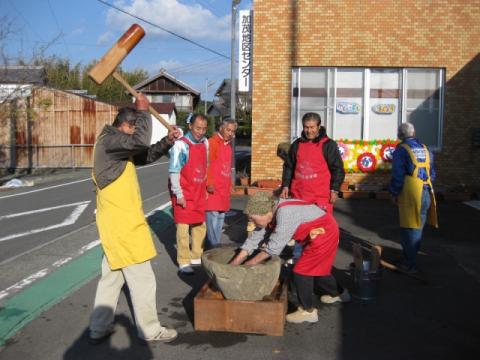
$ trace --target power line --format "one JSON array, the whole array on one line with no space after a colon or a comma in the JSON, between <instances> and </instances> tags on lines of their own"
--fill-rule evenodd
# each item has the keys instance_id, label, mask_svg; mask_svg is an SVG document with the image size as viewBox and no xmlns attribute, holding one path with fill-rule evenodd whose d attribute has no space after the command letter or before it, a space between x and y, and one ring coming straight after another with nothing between
<instances>
[{"instance_id":1,"label":"power line","mask_svg":"<svg viewBox=\"0 0 480 360\"><path fill-rule=\"evenodd\" d=\"M102 0L97 0L97 1L118 11L137 19L146 23L152 26L168 33L172 35L190 43L212 53L230 60L231 58L199 43L193 40L187 38L163 27L153 23L152 22L131 13L107 2Z\"/></svg>"},{"instance_id":2,"label":"power line","mask_svg":"<svg viewBox=\"0 0 480 360\"><path fill-rule=\"evenodd\" d=\"M33 27L27 19L23 14L15 5L12 0L8 0L10 5L11 5L16 12L17 12L27 25L34 34L43 42L44 42L44 40L40 35Z\"/></svg>"},{"instance_id":3,"label":"power line","mask_svg":"<svg viewBox=\"0 0 480 360\"><path fill-rule=\"evenodd\" d=\"M223 63L218 61L213 63L201 65L195 67L191 67L186 69L175 72L175 74L186 74L194 72L197 72L201 70L210 68L212 65L216 65L217 63L219 66ZM230 64L224 63L222 64L224 65L228 65Z\"/></svg>"},{"instance_id":4,"label":"power line","mask_svg":"<svg viewBox=\"0 0 480 360\"><path fill-rule=\"evenodd\" d=\"M190 64L180 65L175 66L169 69L169 71L176 71L180 70L194 66L202 65L206 63L210 63L219 61L218 57L213 57L215 58L208 59L193 63ZM226 61L222 59L221 59L221 61Z\"/></svg>"},{"instance_id":5,"label":"power line","mask_svg":"<svg viewBox=\"0 0 480 360\"><path fill-rule=\"evenodd\" d=\"M198 0L195 2L199 3L210 10L213 14L219 17L222 16L217 12L218 11L211 6L211 5L206 2L201 0Z\"/></svg>"},{"instance_id":6,"label":"power line","mask_svg":"<svg viewBox=\"0 0 480 360\"><path fill-rule=\"evenodd\" d=\"M47 0L48 5L51 13L53 17L56 24L58 31L59 29L61 39L62 39L64 45L67 53L70 58L71 58L71 54L65 40L64 34L61 28L57 18L53 9L51 5L50 0Z\"/></svg>"},{"instance_id":7,"label":"power line","mask_svg":"<svg viewBox=\"0 0 480 360\"><path fill-rule=\"evenodd\" d=\"M89 44L91 43L74 42L66 41L66 44L70 46L96 47L101 48L107 48L108 46L109 45ZM173 48L167 47L154 47L156 48L148 47L141 47L146 50L157 51L171 51L184 50L187 48L171 47ZM45 44L49 44L50 42L45 41L31 40L23 40L24 42L29 43ZM202 49L191 49L188 51L202 51Z\"/></svg>"}]
</instances>

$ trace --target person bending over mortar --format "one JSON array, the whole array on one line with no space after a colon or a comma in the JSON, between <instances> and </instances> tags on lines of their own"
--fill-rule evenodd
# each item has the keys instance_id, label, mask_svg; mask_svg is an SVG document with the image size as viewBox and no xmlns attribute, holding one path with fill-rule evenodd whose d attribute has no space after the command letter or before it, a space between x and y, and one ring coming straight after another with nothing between
<instances>
[{"instance_id":1,"label":"person bending over mortar","mask_svg":"<svg viewBox=\"0 0 480 360\"><path fill-rule=\"evenodd\" d=\"M265 192L259 192L249 197L244 212L255 225L255 230L248 236L237 255L231 260L230 265L255 265L268 259L273 255L279 255L292 237L305 246L300 258L293 268L294 280L300 305L296 312L287 315L286 320L293 323L310 322L318 322L318 311L313 305L313 297L314 287L325 293L320 299L322 303L350 302L349 292L340 285L331 273L331 269L334 261L339 241L339 231L338 226L333 216L314 204L299 199L276 199Z\"/></svg>"}]
</instances>

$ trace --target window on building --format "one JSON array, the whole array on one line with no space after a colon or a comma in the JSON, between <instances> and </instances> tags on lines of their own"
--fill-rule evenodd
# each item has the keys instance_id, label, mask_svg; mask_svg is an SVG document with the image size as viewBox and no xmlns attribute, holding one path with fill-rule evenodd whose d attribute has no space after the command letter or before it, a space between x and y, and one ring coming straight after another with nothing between
<instances>
[{"instance_id":1,"label":"window on building","mask_svg":"<svg viewBox=\"0 0 480 360\"><path fill-rule=\"evenodd\" d=\"M153 98L153 102L162 103L170 103L174 101L173 95L169 94L165 94L161 95L153 95L152 98Z\"/></svg>"},{"instance_id":2,"label":"window on building","mask_svg":"<svg viewBox=\"0 0 480 360\"><path fill-rule=\"evenodd\" d=\"M333 128L331 133L334 138L357 139L363 138L363 130L364 118L363 114L364 100L364 73L362 69L338 69L336 73L336 78L335 95L336 99L335 104L335 116L333 122Z\"/></svg>"},{"instance_id":3,"label":"window on building","mask_svg":"<svg viewBox=\"0 0 480 360\"><path fill-rule=\"evenodd\" d=\"M414 125L417 133L422 142L428 145L435 145L439 136L440 124L439 120L440 116L440 96L441 80L436 70L422 69L407 69L406 86L407 90L406 95L406 120Z\"/></svg>"},{"instance_id":4,"label":"window on building","mask_svg":"<svg viewBox=\"0 0 480 360\"><path fill-rule=\"evenodd\" d=\"M178 95L175 102L176 102L177 106L184 107L188 107L191 105L190 102L190 95Z\"/></svg>"},{"instance_id":5,"label":"window on building","mask_svg":"<svg viewBox=\"0 0 480 360\"><path fill-rule=\"evenodd\" d=\"M292 139L298 138L302 130L301 117L308 112L318 112L329 136L335 139L360 139L367 140L396 138L398 125L404 122L411 122L415 125L418 137L425 143L436 150L441 147L444 70L440 69L396 68L294 68L292 75L292 124L291 129Z\"/></svg>"}]
</instances>

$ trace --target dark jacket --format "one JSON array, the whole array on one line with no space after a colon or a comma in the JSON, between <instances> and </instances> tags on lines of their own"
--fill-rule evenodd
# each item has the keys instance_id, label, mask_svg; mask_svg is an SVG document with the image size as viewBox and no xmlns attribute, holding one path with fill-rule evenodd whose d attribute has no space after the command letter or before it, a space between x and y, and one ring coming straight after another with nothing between
<instances>
[{"instance_id":1,"label":"dark jacket","mask_svg":"<svg viewBox=\"0 0 480 360\"><path fill-rule=\"evenodd\" d=\"M408 152L400 145L403 144L407 144L414 153L418 162L423 163L426 161L426 155L422 144L418 139L411 137L407 137L402 143L398 144L393 154L392 165L392 174L389 191L393 196L398 197L402 190L405 176L407 175L411 176L415 170L415 166L412 161ZM433 184L436 176L434 165L433 153L429 150L430 160L430 179ZM428 174L424 168L419 168L418 174L418 178L424 181L428 181Z\"/></svg>"},{"instance_id":2,"label":"dark jacket","mask_svg":"<svg viewBox=\"0 0 480 360\"><path fill-rule=\"evenodd\" d=\"M93 172L96 184L101 190L118 178L124 171L128 160L131 157L136 165L142 165L153 162L160 158L162 155L166 155L171 146L167 141L166 137L154 144L150 146L150 142L152 130L151 118L148 112L142 111L138 111L138 117L135 124L135 132L131 135L127 134L112 126L106 125L97 139L95 146Z\"/></svg>"},{"instance_id":3,"label":"dark jacket","mask_svg":"<svg viewBox=\"0 0 480 360\"><path fill-rule=\"evenodd\" d=\"M328 139L323 146L323 154L331 175L330 188L332 190L339 191L345 177L343 162L336 142L330 139ZM286 161L284 160L282 180L282 187L290 187L291 181L293 178L295 171L299 142L309 142L302 131L302 136L293 142L290 147ZM326 137L326 133L325 128L322 127L318 136L312 142L319 142L322 138Z\"/></svg>"}]
</instances>

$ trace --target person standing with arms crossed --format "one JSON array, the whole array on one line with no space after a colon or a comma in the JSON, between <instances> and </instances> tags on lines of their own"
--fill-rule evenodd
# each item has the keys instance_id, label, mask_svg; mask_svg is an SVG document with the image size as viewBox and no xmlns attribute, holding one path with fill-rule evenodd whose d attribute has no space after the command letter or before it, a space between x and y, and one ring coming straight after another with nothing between
<instances>
[{"instance_id":1,"label":"person standing with arms crossed","mask_svg":"<svg viewBox=\"0 0 480 360\"><path fill-rule=\"evenodd\" d=\"M281 198L288 198L290 193L294 199L295 198L304 200L316 204L333 215L333 205L337 199L340 187L344 180L345 174L342 159L336 143L326 135L325 127L321 127L321 117L316 113L311 112L305 114L302 119L303 129L301 137L294 141L289 150L288 155L283 167Z\"/></svg>"},{"instance_id":2,"label":"person standing with arms crossed","mask_svg":"<svg viewBox=\"0 0 480 360\"><path fill-rule=\"evenodd\" d=\"M228 118L223 120L220 125L219 131L212 136L209 140L209 163L207 181L207 193L208 191L206 218L208 247L212 248L220 246L223 225L226 211L230 210L230 199L233 186L231 176L232 154L232 150L231 142L234 137L238 126L236 120Z\"/></svg>"},{"instance_id":3,"label":"person standing with arms crossed","mask_svg":"<svg viewBox=\"0 0 480 360\"><path fill-rule=\"evenodd\" d=\"M343 162L337 144L326 135L325 128L321 126L321 118L319 114L310 111L302 117L303 131L300 138L294 141L290 147L283 169L281 198L288 198L290 194L294 198L300 199L317 205L333 216L333 205L338 198L338 193L345 177ZM295 243L292 262L295 262L299 257L302 250L302 244Z\"/></svg>"},{"instance_id":4,"label":"person standing with arms crossed","mask_svg":"<svg viewBox=\"0 0 480 360\"><path fill-rule=\"evenodd\" d=\"M94 152L93 177L96 187L96 199L97 205L96 220L104 255L102 262L102 273L97 287L93 311L90 318L89 339L90 344L97 344L109 337L114 331L113 320L120 293L123 286L127 284L132 302L135 321L139 337L146 341L171 341L177 337L177 331L162 326L159 322L156 307L156 282L150 261L157 254L144 213L134 162L151 163L166 154L180 132L176 129L154 145L150 146L152 127L150 115L146 112L149 104L145 96L141 94L136 101L136 109L123 108L118 113L112 125L106 125L96 141Z\"/></svg>"},{"instance_id":5,"label":"person standing with arms crossed","mask_svg":"<svg viewBox=\"0 0 480 360\"><path fill-rule=\"evenodd\" d=\"M170 149L169 174L170 196L171 196L174 219L176 226L177 258L180 274L194 274L193 265L200 265L204 242L206 233L205 214L207 199L206 187L207 183L208 141L205 136L207 125L207 119L205 115L194 113L188 125L190 131L186 135L175 142L174 146ZM191 229L191 251L190 248L190 227Z\"/></svg>"}]
</instances>

